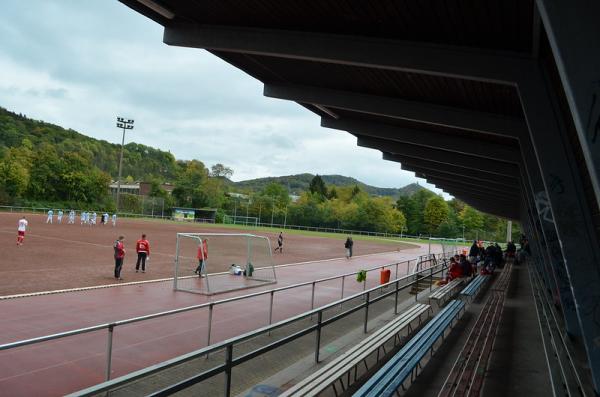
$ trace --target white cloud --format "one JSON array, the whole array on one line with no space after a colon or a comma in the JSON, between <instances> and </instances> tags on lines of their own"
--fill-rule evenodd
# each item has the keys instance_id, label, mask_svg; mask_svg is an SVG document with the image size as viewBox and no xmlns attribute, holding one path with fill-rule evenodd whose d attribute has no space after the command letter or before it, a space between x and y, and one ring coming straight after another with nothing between
<instances>
[{"instance_id":1,"label":"white cloud","mask_svg":"<svg viewBox=\"0 0 600 397\"><path fill-rule=\"evenodd\" d=\"M135 130L128 132L127 139L171 151L178 158L198 158L209 166L218 162L232 166L235 180L300 173L339 174L354 177L366 183L383 187L399 187L416 181L414 174L401 170L399 165L382 160L378 151L357 147L355 138L347 133L321 128L318 117L297 104L263 97L261 83L205 51L167 46L162 43L162 27L118 2L99 0L26 1L5 0L0 18L0 67L3 77L0 81L0 106L108 141L120 142L121 132L115 126L116 115L135 119Z\"/></svg>"}]
</instances>

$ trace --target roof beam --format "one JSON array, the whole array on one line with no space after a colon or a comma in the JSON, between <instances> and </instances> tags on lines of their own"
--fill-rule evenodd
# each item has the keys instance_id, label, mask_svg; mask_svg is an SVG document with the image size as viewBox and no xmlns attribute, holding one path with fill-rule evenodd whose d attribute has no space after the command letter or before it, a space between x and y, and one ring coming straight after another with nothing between
<instances>
[{"instance_id":1,"label":"roof beam","mask_svg":"<svg viewBox=\"0 0 600 397\"><path fill-rule=\"evenodd\" d=\"M477 139L470 139L465 137L430 131L407 128L381 123L364 121L346 118L335 120L327 118L321 118L321 126L324 127L347 131L365 136L400 142L453 152L510 163L519 164L521 160L520 150L502 144L492 143Z\"/></svg>"},{"instance_id":2,"label":"roof beam","mask_svg":"<svg viewBox=\"0 0 600 397\"><path fill-rule=\"evenodd\" d=\"M479 170L468 169L463 167L438 163L425 159L420 159L389 153L383 153L383 159L385 160L398 162L402 165L406 165L418 167L423 169L450 174L460 177L467 177L485 182L490 180L499 185L505 186L508 188L515 188L516 184L518 187L518 181L513 177L509 177L492 174Z\"/></svg>"},{"instance_id":3,"label":"roof beam","mask_svg":"<svg viewBox=\"0 0 600 397\"><path fill-rule=\"evenodd\" d=\"M522 69L531 64L531 60L515 54L497 53L489 51L458 47L432 45L394 40L379 39L357 36L302 32L297 31L208 25L185 22L173 22L165 26L163 41L169 45L206 49L214 51L222 51L292 59L412 72L512 85L518 78Z\"/></svg>"},{"instance_id":4,"label":"roof beam","mask_svg":"<svg viewBox=\"0 0 600 397\"><path fill-rule=\"evenodd\" d=\"M489 200L482 200L478 198L467 195L463 193L449 193L457 198L480 211L503 217L508 219L519 220L520 218L520 213L519 206L511 207L507 208L503 207L495 206L494 207L490 206Z\"/></svg>"},{"instance_id":5,"label":"roof beam","mask_svg":"<svg viewBox=\"0 0 600 397\"><path fill-rule=\"evenodd\" d=\"M520 193L518 187L514 188L514 183L509 185L498 183L493 176L485 179L479 179L465 173L459 175L448 172L444 170L432 170L417 165L413 165L403 161L400 165L403 170L419 173L429 176L434 176L449 180L455 180L477 186L488 186L493 190L507 192L515 192L516 195Z\"/></svg>"},{"instance_id":6,"label":"roof beam","mask_svg":"<svg viewBox=\"0 0 600 397\"><path fill-rule=\"evenodd\" d=\"M358 135L357 142L359 146L377 149L384 151L416 158L423 158L446 164L458 165L465 168L478 169L494 174L519 177L519 168L515 165L494 161L487 161L480 158L469 155L458 153L450 153L443 150L424 147L415 145L389 141L375 138L365 137Z\"/></svg>"},{"instance_id":7,"label":"roof beam","mask_svg":"<svg viewBox=\"0 0 600 397\"><path fill-rule=\"evenodd\" d=\"M394 98L316 87L311 87L288 84L264 84L264 95L268 97L294 101L302 103L318 104L322 106L379 116L416 121L436 125L490 134L517 138L527 131L527 126L524 120L487 113L474 111Z\"/></svg>"},{"instance_id":8,"label":"roof beam","mask_svg":"<svg viewBox=\"0 0 600 397\"><path fill-rule=\"evenodd\" d=\"M484 182L479 181L464 177L457 178L447 174L428 171L423 170L417 167L402 166L402 169L414 172L419 177L427 179L450 182L465 186L466 187L473 190L489 191L499 196L510 198L516 198L519 194L519 190L510 190L503 186L492 183Z\"/></svg>"},{"instance_id":9,"label":"roof beam","mask_svg":"<svg viewBox=\"0 0 600 397\"><path fill-rule=\"evenodd\" d=\"M475 187L456 181L449 181L434 177L430 176L424 175L426 180L431 183L437 186L442 186L448 188L458 189L460 191L496 201L508 203L514 203L518 201L518 196L509 196L503 195L489 189L484 190L480 187Z\"/></svg>"}]
</instances>

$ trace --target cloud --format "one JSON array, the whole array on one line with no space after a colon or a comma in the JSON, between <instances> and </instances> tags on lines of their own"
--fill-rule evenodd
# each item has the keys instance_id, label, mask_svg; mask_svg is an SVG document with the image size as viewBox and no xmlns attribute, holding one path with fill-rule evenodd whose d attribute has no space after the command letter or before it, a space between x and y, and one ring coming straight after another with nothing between
<instances>
[{"instance_id":1,"label":"cloud","mask_svg":"<svg viewBox=\"0 0 600 397\"><path fill-rule=\"evenodd\" d=\"M162 27L116 1L88 0L35 1L5 0L0 20L0 65L4 78L0 80L0 106L108 141L119 142L122 132L115 127L116 115L135 119L135 129L127 133L126 142L131 140L172 152L177 158L202 160L207 166L222 163L234 168L234 180L309 172L314 173L347 175L376 186L399 187L417 180L412 173L401 170L399 165L382 160L378 151L357 147L355 138L347 133L321 128L317 116L294 103L263 97L261 83L206 51L168 46L162 43Z\"/></svg>"}]
</instances>

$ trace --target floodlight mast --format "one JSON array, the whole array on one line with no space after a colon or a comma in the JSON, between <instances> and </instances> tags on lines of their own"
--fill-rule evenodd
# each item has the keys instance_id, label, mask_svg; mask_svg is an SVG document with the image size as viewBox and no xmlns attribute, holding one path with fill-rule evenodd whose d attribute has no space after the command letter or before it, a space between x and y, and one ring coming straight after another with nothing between
<instances>
[{"instance_id":1,"label":"floodlight mast","mask_svg":"<svg viewBox=\"0 0 600 397\"><path fill-rule=\"evenodd\" d=\"M122 166L124 147L125 131L133 129L134 120L130 119L125 119L121 117L117 117L117 122L116 124L117 128L121 128L123 131L121 149L118 174L117 186L116 209L117 214L119 210L120 198L120 194L122 171Z\"/></svg>"}]
</instances>

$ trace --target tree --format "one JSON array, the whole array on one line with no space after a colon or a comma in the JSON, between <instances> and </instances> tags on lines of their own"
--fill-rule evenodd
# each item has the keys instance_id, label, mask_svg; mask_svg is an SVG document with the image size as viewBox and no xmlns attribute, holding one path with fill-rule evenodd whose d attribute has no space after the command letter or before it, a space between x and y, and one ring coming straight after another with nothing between
<instances>
[{"instance_id":1,"label":"tree","mask_svg":"<svg viewBox=\"0 0 600 397\"><path fill-rule=\"evenodd\" d=\"M315 175L312 179L309 185L309 191L314 194L318 195L323 199L327 197L327 189L325 184L323 180L320 175Z\"/></svg>"},{"instance_id":2,"label":"tree","mask_svg":"<svg viewBox=\"0 0 600 397\"><path fill-rule=\"evenodd\" d=\"M449 213L449 209L447 204L442 197L438 196L434 196L429 198L425 206L423 214L423 219L429 233L435 233L442 222L446 221Z\"/></svg>"},{"instance_id":3,"label":"tree","mask_svg":"<svg viewBox=\"0 0 600 397\"><path fill-rule=\"evenodd\" d=\"M481 213L473 208L467 205L466 204L460 214L460 219L463 223L465 227L465 230L471 232L471 236L473 236L476 230L481 230L483 226L483 217Z\"/></svg>"},{"instance_id":4,"label":"tree","mask_svg":"<svg viewBox=\"0 0 600 397\"><path fill-rule=\"evenodd\" d=\"M217 163L211 167L211 171L210 176L214 177L229 178L233 175L234 171L229 167L227 167L220 163Z\"/></svg>"},{"instance_id":5,"label":"tree","mask_svg":"<svg viewBox=\"0 0 600 397\"><path fill-rule=\"evenodd\" d=\"M29 183L29 172L17 159L9 157L0 163L0 189L2 190L10 196L14 198L19 197L25 192Z\"/></svg>"},{"instance_id":6,"label":"tree","mask_svg":"<svg viewBox=\"0 0 600 397\"><path fill-rule=\"evenodd\" d=\"M208 177L208 173L203 163L197 160L192 160L185 163L185 169L179 176L175 184L175 187L172 193L176 200L178 205L185 206L202 206L203 202L207 201L205 194L202 189Z\"/></svg>"}]
</instances>

